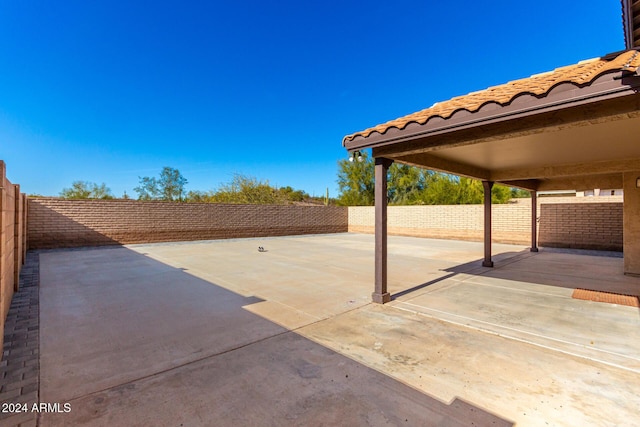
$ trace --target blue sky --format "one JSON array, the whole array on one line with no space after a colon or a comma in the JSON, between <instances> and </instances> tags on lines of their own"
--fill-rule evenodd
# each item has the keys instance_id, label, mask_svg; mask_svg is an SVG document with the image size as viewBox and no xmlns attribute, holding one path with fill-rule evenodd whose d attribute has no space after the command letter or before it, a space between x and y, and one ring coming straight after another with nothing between
<instances>
[{"instance_id":1,"label":"blue sky","mask_svg":"<svg viewBox=\"0 0 640 427\"><path fill-rule=\"evenodd\" d=\"M337 195L337 161L347 156L340 143L343 136L419 110L445 99L624 49L620 4L618 0L552 1L381 1L175 1L103 0L19 1L0 0L0 158L6 162L8 178L28 194L56 195L76 179L106 184L118 198L125 192L134 197L139 176L157 176L164 165L178 168L188 180L187 190L212 190L238 173L321 196L328 187L332 196Z\"/></svg>"}]
</instances>

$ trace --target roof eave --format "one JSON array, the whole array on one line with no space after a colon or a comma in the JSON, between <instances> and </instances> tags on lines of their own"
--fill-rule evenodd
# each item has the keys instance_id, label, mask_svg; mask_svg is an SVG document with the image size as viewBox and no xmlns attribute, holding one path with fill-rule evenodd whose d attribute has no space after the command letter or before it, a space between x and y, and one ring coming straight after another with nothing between
<instances>
[{"instance_id":1,"label":"roof eave","mask_svg":"<svg viewBox=\"0 0 640 427\"><path fill-rule=\"evenodd\" d=\"M520 120L526 117L589 104L637 94L640 88L640 78L637 72L618 71L601 76L588 86L579 87L571 83L563 83L552 90L545 97L520 96L507 105L496 107L494 103L491 108L481 109L476 112L454 115L447 119L431 120L424 124L411 123L402 129L390 128L383 134L374 132L366 137L358 136L352 140L343 140L343 146L349 150L354 150L383 147L389 145L446 134L482 126L515 120Z\"/></svg>"}]
</instances>

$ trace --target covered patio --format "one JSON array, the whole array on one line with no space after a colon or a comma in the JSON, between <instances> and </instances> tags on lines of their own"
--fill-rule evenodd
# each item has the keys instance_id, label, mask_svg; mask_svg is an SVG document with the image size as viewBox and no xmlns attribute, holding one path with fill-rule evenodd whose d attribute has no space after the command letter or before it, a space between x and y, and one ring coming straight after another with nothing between
<instances>
[{"instance_id":1,"label":"covered patio","mask_svg":"<svg viewBox=\"0 0 640 427\"><path fill-rule=\"evenodd\" d=\"M584 190L596 188L622 188L624 192L624 266L618 274L640 275L640 145L637 140L640 127L640 54L637 50L637 30L634 38L632 30L627 40L628 50L589 60L435 104L429 108L347 136L342 141L348 151L371 149L375 162L375 231L376 237L374 302L385 303L392 299L387 286L387 170L393 161L482 180L484 189L484 256L481 266L493 268L491 225L491 190L495 182L529 190L532 198L530 251L537 252L536 205L537 192L552 190ZM633 25L633 9L624 1L625 17L632 17L627 25Z\"/></svg>"}]
</instances>

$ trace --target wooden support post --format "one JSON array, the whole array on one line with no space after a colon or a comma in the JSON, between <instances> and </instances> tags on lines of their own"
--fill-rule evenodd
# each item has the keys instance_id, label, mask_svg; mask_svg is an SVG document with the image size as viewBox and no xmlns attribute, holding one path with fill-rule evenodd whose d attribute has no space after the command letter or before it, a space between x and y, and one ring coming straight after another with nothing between
<instances>
[{"instance_id":1,"label":"wooden support post","mask_svg":"<svg viewBox=\"0 0 640 427\"><path fill-rule=\"evenodd\" d=\"M387 173L389 167L393 161L385 158L376 158L375 161L375 288L372 297L373 302L383 304L390 301L391 297L387 290L387 206L388 202L387 185Z\"/></svg>"},{"instance_id":2,"label":"wooden support post","mask_svg":"<svg viewBox=\"0 0 640 427\"><path fill-rule=\"evenodd\" d=\"M531 231L531 245L530 252L538 252L537 241L537 190L530 190L531 198Z\"/></svg>"},{"instance_id":3,"label":"wooden support post","mask_svg":"<svg viewBox=\"0 0 640 427\"><path fill-rule=\"evenodd\" d=\"M494 182L490 181L483 181L484 197L484 259L482 265L485 267L493 267L493 262L491 258L492 222L491 196L491 192Z\"/></svg>"}]
</instances>

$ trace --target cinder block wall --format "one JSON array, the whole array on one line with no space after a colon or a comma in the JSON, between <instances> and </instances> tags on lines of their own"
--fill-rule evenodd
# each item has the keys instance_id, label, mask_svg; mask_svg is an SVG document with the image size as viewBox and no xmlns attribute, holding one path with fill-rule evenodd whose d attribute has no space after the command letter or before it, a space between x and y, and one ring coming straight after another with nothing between
<instances>
[{"instance_id":1,"label":"cinder block wall","mask_svg":"<svg viewBox=\"0 0 640 427\"><path fill-rule=\"evenodd\" d=\"M435 205L431 206L388 206L388 234L409 236L479 241L483 239L484 209L482 205L454 205L444 206ZM530 204L513 204L492 206L493 236L495 241L519 244L530 240ZM374 233L374 209L370 207L349 207L349 232Z\"/></svg>"},{"instance_id":2,"label":"cinder block wall","mask_svg":"<svg viewBox=\"0 0 640 427\"><path fill-rule=\"evenodd\" d=\"M374 233L374 207L349 207L254 205L190 204L125 200L67 200L55 198L29 198L29 247L34 248L48 248L155 242L345 232ZM538 210L538 239L540 246L622 250L622 197L540 198ZM481 241L483 237L483 207L479 205L455 205L451 206L392 206L388 208L390 234L410 236ZM493 241L527 245L530 241L530 199L520 199L514 203L493 206Z\"/></svg>"},{"instance_id":3,"label":"cinder block wall","mask_svg":"<svg viewBox=\"0 0 640 427\"><path fill-rule=\"evenodd\" d=\"M18 290L20 271L26 255L26 230L25 226L26 216L26 196L20 192L20 185L13 184L6 178L6 167L4 162L0 159L0 347L3 343L4 325L14 292Z\"/></svg>"},{"instance_id":4,"label":"cinder block wall","mask_svg":"<svg viewBox=\"0 0 640 427\"><path fill-rule=\"evenodd\" d=\"M551 197L538 199L538 239L540 246L622 250L622 196L610 197ZM453 205L451 206L389 206L388 211L388 230L390 234L448 239L483 241L483 205ZM529 245L531 225L531 199L518 199L514 203L492 206L492 222L493 240L497 242ZM374 207L349 207L349 232L374 233Z\"/></svg>"},{"instance_id":5,"label":"cinder block wall","mask_svg":"<svg viewBox=\"0 0 640 427\"><path fill-rule=\"evenodd\" d=\"M623 203L593 203L583 204L559 203L557 204L543 204L540 211L539 240L541 246L592 249L623 251Z\"/></svg>"},{"instance_id":6,"label":"cinder block wall","mask_svg":"<svg viewBox=\"0 0 640 427\"><path fill-rule=\"evenodd\" d=\"M348 232L348 217L347 208L330 206L195 204L164 202L148 202L129 200L69 200L54 198L29 198L29 248L51 248L159 242L309 234Z\"/></svg>"}]
</instances>

